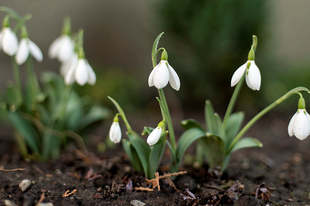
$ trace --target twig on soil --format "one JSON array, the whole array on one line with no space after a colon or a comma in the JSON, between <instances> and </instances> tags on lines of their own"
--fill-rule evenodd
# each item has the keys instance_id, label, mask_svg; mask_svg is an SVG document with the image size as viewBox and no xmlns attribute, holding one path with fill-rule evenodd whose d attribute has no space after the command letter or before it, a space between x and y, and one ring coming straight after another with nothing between
<instances>
[{"instance_id":1,"label":"twig on soil","mask_svg":"<svg viewBox=\"0 0 310 206\"><path fill-rule=\"evenodd\" d=\"M186 171L182 171L178 172L167 174L160 176L159 175L157 171L155 174L155 178L151 179L152 180L146 179L145 179L148 184L152 184L153 189L157 187L159 192L160 190L159 179L170 178L171 176L175 176L185 174L188 172Z\"/></svg>"},{"instance_id":2,"label":"twig on soil","mask_svg":"<svg viewBox=\"0 0 310 206\"><path fill-rule=\"evenodd\" d=\"M45 198L44 193L45 192L43 192L37 204L41 203Z\"/></svg>"},{"instance_id":3,"label":"twig on soil","mask_svg":"<svg viewBox=\"0 0 310 206\"><path fill-rule=\"evenodd\" d=\"M78 191L75 189L71 192L68 190L63 194L62 193L62 197L67 197L75 193L76 192Z\"/></svg>"},{"instance_id":4,"label":"twig on soil","mask_svg":"<svg viewBox=\"0 0 310 206\"><path fill-rule=\"evenodd\" d=\"M139 187L135 187L132 189L136 190L145 191L153 191L153 189L149 188Z\"/></svg>"},{"instance_id":5,"label":"twig on soil","mask_svg":"<svg viewBox=\"0 0 310 206\"><path fill-rule=\"evenodd\" d=\"M181 192L175 185L171 178L167 178L166 181L168 182L169 186L171 186L173 188L179 193Z\"/></svg>"},{"instance_id":6,"label":"twig on soil","mask_svg":"<svg viewBox=\"0 0 310 206\"><path fill-rule=\"evenodd\" d=\"M15 169L0 169L0 171L7 172L21 171L27 170L24 168L17 168Z\"/></svg>"}]
</instances>

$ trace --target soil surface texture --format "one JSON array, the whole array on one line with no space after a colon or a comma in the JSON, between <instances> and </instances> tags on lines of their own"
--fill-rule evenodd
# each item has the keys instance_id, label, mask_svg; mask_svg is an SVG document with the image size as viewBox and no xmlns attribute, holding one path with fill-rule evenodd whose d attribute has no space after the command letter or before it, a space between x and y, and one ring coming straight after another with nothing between
<instances>
[{"instance_id":1,"label":"soil surface texture","mask_svg":"<svg viewBox=\"0 0 310 206\"><path fill-rule=\"evenodd\" d=\"M146 181L142 173L138 173L133 170L126 155L120 145L103 153L96 152L95 145L104 138L95 136L89 146L89 151L86 155L73 147L65 150L59 160L52 160L46 163L34 161L27 161L20 157L12 135L12 131L1 127L0 146L0 206L7 205L8 200L17 205L35 205L39 203L51 203L56 206L69 206L124 205L145 206L204 205L222 205L247 206L270 205L295 205L310 206L310 138L300 141L294 137L289 137L287 133L287 126L290 117L276 118L269 117L250 130L247 135L258 138L264 144L263 148L248 149L240 150L233 154L227 171L221 177L216 170L210 171L206 165L198 168L184 163L178 171L187 171L171 177L164 176L167 172L167 165L162 165L159 170L159 188L154 180L151 184ZM19 185L24 180L30 180L29 186L23 192ZM189 152L194 149L190 147Z\"/></svg>"}]
</instances>

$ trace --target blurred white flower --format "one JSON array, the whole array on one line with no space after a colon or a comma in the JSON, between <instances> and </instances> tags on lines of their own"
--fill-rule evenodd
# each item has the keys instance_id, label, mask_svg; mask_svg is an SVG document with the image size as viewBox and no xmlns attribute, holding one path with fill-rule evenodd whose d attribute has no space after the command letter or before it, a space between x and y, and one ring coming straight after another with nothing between
<instances>
[{"instance_id":1,"label":"blurred white flower","mask_svg":"<svg viewBox=\"0 0 310 206\"><path fill-rule=\"evenodd\" d=\"M48 52L49 57L52 59L57 58L60 62L64 63L70 60L74 54L74 50L75 44L72 38L69 36L65 34L63 34L54 40L50 46Z\"/></svg>"},{"instance_id":2,"label":"blurred white flower","mask_svg":"<svg viewBox=\"0 0 310 206\"><path fill-rule=\"evenodd\" d=\"M158 126L150 133L150 134L147 139L147 144L148 142L149 146L151 146L157 143L160 138L160 137L162 133L162 129L163 131L162 127Z\"/></svg>"},{"instance_id":3,"label":"blurred white flower","mask_svg":"<svg viewBox=\"0 0 310 206\"><path fill-rule=\"evenodd\" d=\"M29 52L37 61L41 62L43 60L43 56L42 52L38 46L28 38L22 38L19 45L15 58L17 63L20 65L24 63L27 59L29 55Z\"/></svg>"},{"instance_id":4,"label":"blurred white flower","mask_svg":"<svg viewBox=\"0 0 310 206\"><path fill-rule=\"evenodd\" d=\"M121 140L121 129L119 123L120 122L116 122L114 121L111 126L109 132L109 136L111 141L115 143L119 143Z\"/></svg>"},{"instance_id":5,"label":"blurred white flower","mask_svg":"<svg viewBox=\"0 0 310 206\"><path fill-rule=\"evenodd\" d=\"M82 58L83 59L79 59L75 62L72 62L72 64L67 72L66 71L65 78L65 83L68 85L74 83L75 80L79 85L81 85L82 86L87 83L94 85L96 81L96 76L92 68L89 64L86 59Z\"/></svg>"},{"instance_id":6,"label":"blurred white flower","mask_svg":"<svg viewBox=\"0 0 310 206\"><path fill-rule=\"evenodd\" d=\"M66 62L63 62L61 65L60 69L60 73L64 78L68 72L69 70L70 72L70 69L76 65L78 61L78 57L77 53L74 53L70 60Z\"/></svg>"},{"instance_id":7,"label":"blurred white flower","mask_svg":"<svg viewBox=\"0 0 310 206\"><path fill-rule=\"evenodd\" d=\"M291 119L288 126L288 134L291 136L295 135L298 139L303 140L307 138L307 137L310 133L310 117L306 110L304 109L298 109L298 110Z\"/></svg>"},{"instance_id":8,"label":"blurred white flower","mask_svg":"<svg viewBox=\"0 0 310 206\"><path fill-rule=\"evenodd\" d=\"M248 87L253 90L259 90L261 85L261 75L259 69L256 65L254 60L248 60L248 61L237 69L234 73L231 80L231 87L235 86L240 80L246 71L246 76L245 76ZM247 64L250 64L249 68L248 68Z\"/></svg>"},{"instance_id":9,"label":"blurred white flower","mask_svg":"<svg viewBox=\"0 0 310 206\"><path fill-rule=\"evenodd\" d=\"M169 82L172 88L178 91L180 88L180 81L178 76L174 69L170 66L167 60L161 60L158 65L154 68L149 76L148 81L149 87L155 86L157 89L161 89L165 87L168 83Z\"/></svg>"},{"instance_id":10,"label":"blurred white flower","mask_svg":"<svg viewBox=\"0 0 310 206\"><path fill-rule=\"evenodd\" d=\"M18 40L16 34L12 31L10 27L4 27L0 33L0 49L2 48L4 52L10 56L12 56L16 54L18 47Z\"/></svg>"}]
</instances>

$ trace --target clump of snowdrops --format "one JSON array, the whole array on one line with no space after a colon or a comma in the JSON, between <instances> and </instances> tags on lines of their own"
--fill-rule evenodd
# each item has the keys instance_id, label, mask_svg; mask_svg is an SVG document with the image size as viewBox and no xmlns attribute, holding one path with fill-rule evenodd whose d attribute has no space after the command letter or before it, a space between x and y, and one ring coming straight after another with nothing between
<instances>
[{"instance_id":1,"label":"clump of snowdrops","mask_svg":"<svg viewBox=\"0 0 310 206\"><path fill-rule=\"evenodd\" d=\"M65 19L62 34L51 45L48 52L50 58L57 58L61 64L61 76L55 73L47 72L43 74L40 83L34 70L33 58L39 62L43 61L43 55L41 49L31 39L26 26L26 22L31 19L31 15L20 16L17 12L7 7L1 7L1 11L6 12L3 22L3 27L0 34L0 46L1 50L12 58L12 63L15 81L10 81L8 85L6 98L2 100L1 107L7 118L14 128L16 140L21 154L25 157L42 160L46 160L52 157L56 158L60 155L60 151L71 139L75 140L82 150L86 151L82 135L86 135L89 131L90 127L95 125L108 116L108 110L101 106L93 103L90 97L81 97L74 89L75 82L80 85L88 83L92 85L96 83L96 76L92 68L85 57L83 46L83 29L76 34L71 33L70 18ZM20 74L22 69L27 69L27 76L25 87L22 87ZM15 22L15 28L11 27L11 22ZM20 40L18 40L18 34L20 34Z\"/></svg>"},{"instance_id":2,"label":"clump of snowdrops","mask_svg":"<svg viewBox=\"0 0 310 206\"><path fill-rule=\"evenodd\" d=\"M167 102L164 93L164 89L169 83L172 88L177 91L181 88L180 80L176 72L168 62L168 54L165 48L158 48L159 41L163 34L162 32L156 39L153 45L151 57L153 65L153 69L150 74L148 80L149 87L155 87L158 91L159 97L156 97L162 115L162 119L156 127L145 127L140 135L136 132L131 127L122 108L113 98L109 97L116 107L118 111L110 128L109 137L112 142L118 143L122 140L123 147L128 155L133 167L138 171L144 171L146 177L152 178L157 170L166 147L167 146L170 152L170 171L173 172L177 171L180 164L187 149L192 143L196 142L196 160L201 164L206 161L211 169L219 168L222 172L226 170L231 154L240 149L254 147L262 147L262 143L258 139L250 137L244 137L244 135L261 117L288 98L295 94L299 94L298 108L297 112L292 118L288 127L288 132L290 136L294 135L301 140L305 139L310 133L310 117L305 108L305 101L301 93L310 91L304 87L297 87L291 90L272 103L256 115L248 122L244 124L245 112L234 112L234 106L236 102L244 81L251 90L259 91L261 86L261 76L260 71L255 61L255 53L258 41L255 35L253 37L253 42L248 55L247 61L236 70L233 75L231 81L231 86L235 88L223 119L214 110L210 100L206 100L204 113L205 119L205 125L203 125L193 119L188 119L180 122L185 131L179 138L176 138ZM119 116L123 121L127 130L126 134L128 139L122 138L121 128L119 122ZM161 60L157 64L157 56L161 51ZM146 139L141 135L147 135Z\"/></svg>"}]
</instances>

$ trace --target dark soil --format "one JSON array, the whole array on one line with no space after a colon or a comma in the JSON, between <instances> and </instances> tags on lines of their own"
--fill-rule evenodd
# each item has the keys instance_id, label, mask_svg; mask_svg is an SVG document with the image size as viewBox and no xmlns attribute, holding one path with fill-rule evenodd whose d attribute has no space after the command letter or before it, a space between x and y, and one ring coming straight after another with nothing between
<instances>
[{"instance_id":1,"label":"dark soil","mask_svg":"<svg viewBox=\"0 0 310 206\"><path fill-rule=\"evenodd\" d=\"M219 178L216 171L208 171L207 166L195 169L188 165L183 165L179 171L187 171L187 174L179 175L172 179L174 185L167 179L160 180L160 192L156 188L151 192L134 190L133 187L148 187L143 175L133 171L127 158L120 146L101 154L90 153L86 156L74 149L64 151L59 160L50 161L46 163L29 161L25 161L19 155L10 130L4 129L0 137L0 169L0 206L4 205L4 200L10 200L18 205L35 205L39 200L42 194L44 194L43 202L50 202L56 205L72 206L77 205L144 205L140 202L131 202L136 200L149 205L231 205L239 206L274 205L310 205L310 142L310 138L303 141L287 136L287 126L290 117L282 117L275 119L268 116L267 120L259 122L247 135L256 137L264 143L264 149L246 149L238 151L234 154L226 173ZM33 182L26 191L22 192L19 188L19 184L23 179L28 179ZM13 169L15 168L24 168L24 171L3 171L3 169ZM160 175L167 171L164 164L160 169ZM74 193L66 197L62 196L67 190ZM97 144L98 138L94 136L93 145Z\"/></svg>"}]
</instances>

